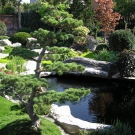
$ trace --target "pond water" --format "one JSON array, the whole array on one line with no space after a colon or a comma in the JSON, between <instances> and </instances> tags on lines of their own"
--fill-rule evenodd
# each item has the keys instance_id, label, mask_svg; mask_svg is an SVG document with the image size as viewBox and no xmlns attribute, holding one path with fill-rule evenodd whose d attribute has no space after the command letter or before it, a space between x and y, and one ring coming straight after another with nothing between
<instances>
[{"instance_id":1,"label":"pond water","mask_svg":"<svg viewBox=\"0 0 135 135\"><path fill-rule=\"evenodd\" d=\"M82 88L82 87L91 89L91 93L79 101L74 103L68 102L67 102L63 104L57 103L59 106L64 105L69 105L71 110L71 113L74 117L79 118L86 121L93 122L112 124L112 121L118 119L124 122L128 122L134 130L135 128L135 84L130 82L114 82L106 80L101 79L76 77L70 76L71 77L66 77L62 76L64 77L59 77L55 78L55 77L50 78L46 78L49 84L48 90L64 91L65 89L70 88Z\"/></svg>"}]
</instances>

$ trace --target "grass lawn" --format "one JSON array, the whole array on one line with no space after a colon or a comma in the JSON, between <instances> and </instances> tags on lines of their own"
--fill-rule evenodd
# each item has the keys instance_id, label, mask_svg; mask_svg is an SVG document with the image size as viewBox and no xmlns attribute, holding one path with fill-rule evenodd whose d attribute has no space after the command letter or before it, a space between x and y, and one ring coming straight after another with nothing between
<instances>
[{"instance_id":1,"label":"grass lawn","mask_svg":"<svg viewBox=\"0 0 135 135\"><path fill-rule=\"evenodd\" d=\"M31 127L31 122L27 114L23 113L22 112L19 108L19 106L15 104L0 96L0 135L61 135L61 133L58 128L55 124L43 118L41 118L41 125L39 130L37 131L33 130Z\"/></svg>"}]
</instances>

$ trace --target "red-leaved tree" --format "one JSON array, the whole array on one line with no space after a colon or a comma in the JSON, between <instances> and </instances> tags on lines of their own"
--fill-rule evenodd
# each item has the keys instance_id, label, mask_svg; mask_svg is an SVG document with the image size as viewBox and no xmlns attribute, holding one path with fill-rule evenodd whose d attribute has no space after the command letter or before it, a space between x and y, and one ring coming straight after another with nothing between
<instances>
[{"instance_id":1,"label":"red-leaved tree","mask_svg":"<svg viewBox=\"0 0 135 135\"><path fill-rule=\"evenodd\" d=\"M106 42L106 37L110 32L114 31L117 24L118 24L118 20L120 19L121 15L119 13L115 12L113 12L114 3L113 0L97 0L98 6L99 7L95 9L95 14L96 20L100 22L101 28L102 26L101 31L105 32L104 33L104 42Z\"/></svg>"}]
</instances>

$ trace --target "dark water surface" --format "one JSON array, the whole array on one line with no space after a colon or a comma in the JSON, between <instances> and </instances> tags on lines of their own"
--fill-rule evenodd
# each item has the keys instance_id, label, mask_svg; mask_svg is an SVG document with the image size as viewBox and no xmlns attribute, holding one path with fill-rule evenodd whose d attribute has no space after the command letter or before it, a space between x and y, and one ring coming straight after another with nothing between
<instances>
[{"instance_id":1,"label":"dark water surface","mask_svg":"<svg viewBox=\"0 0 135 135\"><path fill-rule=\"evenodd\" d=\"M112 121L118 119L124 122L129 122L129 123L134 130L135 128L135 82L125 82L127 81L121 82L114 82L106 80L101 79L89 78L83 78L70 76L70 77L47 78L49 85L48 91L49 90L64 91L65 89L70 88L79 88L83 87L86 88L90 88L92 92L87 96L80 101L75 103L67 102L64 104L60 104L58 103L59 106L64 105L69 105L71 110L71 113L74 117L91 122L103 122L107 124L112 124Z\"/></svg>"}]
</instances>

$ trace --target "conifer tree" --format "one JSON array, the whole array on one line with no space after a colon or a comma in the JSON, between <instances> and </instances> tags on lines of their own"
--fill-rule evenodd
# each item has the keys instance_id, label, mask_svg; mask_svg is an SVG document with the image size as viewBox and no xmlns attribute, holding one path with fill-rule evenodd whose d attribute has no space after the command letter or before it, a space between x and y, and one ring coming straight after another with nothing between
<instances>
[{"instance_id":1,"label":"conifer tree","mask_svg":"<svg viewBox=\"0 0 135 135\"><path fill-rule=\"evenodd\" d=\"M47 24L52 27L52 30L39 29L32 34L33 37L37 38L37 40L41 45L43 49L42 50L37 61L37 64L35 72L36 75L34 76L39 77L40 72L40 67L41 61L44 55L46 48L46 46L50 46L53 42L53 41L57 41L58 38L61 38L61 35L65 35L65 36L68 40L68 33L70 33L72 29L76 28L80 26L82 26L83 22L82 20L78 20L73 18L73 15L68 13L65 9L67 6L67 5L66 1L58 0L60 1L54 0L48 1L50 2L45 2L45 5L42 10L41 8L39 11L40 15L41 13L42 18L41 20L46 24ZM62 7L64 8L61 8Z\"/></svg>"}]
</instances>

